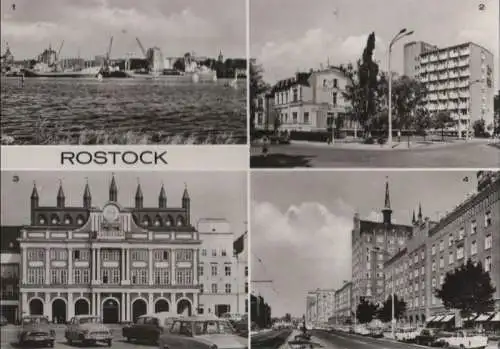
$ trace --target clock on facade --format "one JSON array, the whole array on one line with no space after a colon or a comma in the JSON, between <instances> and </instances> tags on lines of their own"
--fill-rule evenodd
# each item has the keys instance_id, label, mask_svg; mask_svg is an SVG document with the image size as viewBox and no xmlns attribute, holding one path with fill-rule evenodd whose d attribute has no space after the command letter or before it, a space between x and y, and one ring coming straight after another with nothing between
<instances>
[{"instance_id":1,"label":"clock on facade","mask_svg":"<svg viewBox=\"0 0 500 349\"><path fill-rule=\"evenodd\" d=\"M103 215L106 221L109 222L113 222L117 220L119 215L119 210L117 206L111 204L106 206L103 209Z\"/></svg>"}]
</instances>

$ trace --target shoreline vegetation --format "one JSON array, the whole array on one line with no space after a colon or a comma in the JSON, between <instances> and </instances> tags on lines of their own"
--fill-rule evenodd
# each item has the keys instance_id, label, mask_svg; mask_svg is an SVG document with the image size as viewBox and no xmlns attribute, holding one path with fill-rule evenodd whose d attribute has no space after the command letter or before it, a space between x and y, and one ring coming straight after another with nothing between
<instances>
[{"instance_id":1,"label":"shoreline vegetation","mask_svg":"<svg viewBox=\"0 0 500 349\"><path fill-rule=\"evenodd\" d=\"M74 133L55 129L45 129L40 131L30 139L16 139L15 136L1 134L1 145L149 145L153 144L164 145L221 145L246 144L246 137L236 137L233 132L222 132L215 130L205 130L201 132L188 132L173 134L161 131L149 132L129 131L91 130L84 130L78 133Z\"/></svg>"}]
</instances>

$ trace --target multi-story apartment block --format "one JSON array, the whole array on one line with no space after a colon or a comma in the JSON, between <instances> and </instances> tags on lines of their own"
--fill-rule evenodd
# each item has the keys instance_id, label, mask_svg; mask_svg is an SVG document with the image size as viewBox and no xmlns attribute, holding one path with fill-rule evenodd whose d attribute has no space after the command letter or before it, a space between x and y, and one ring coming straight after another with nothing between
<instances>
[{"instance_id":1,"label":"multi-story apartment block","mask_svg":"<svg viewBox=\"0 0 500 349\"><path fill-rule=\"evenodd\" d=\"M405 300L407 309L404 319L409 322L424 323L426 319L426 307L427 301L426 287L428 283L427 277L429 273L427 260L428 258L426 245L429 229L436 223L429 220L429 218L423 218L421 206L419 206L418 218L416 218L414 213L412 222L414 227L412 236L407 242L404 248L399 251L396 255L386 262L384 266L385 282L385 300L394 293L400 299Z\"/></svg>"},{"instance_id":2,"label":"multi-story apartment block","mask_svg":"<svg viewBox=\"0 0 500 349\"><path fill-rule=\"evenodd\" d=\"M474 43L470 42L448 47L442 48L423 42L412 42L405 45L404 50L404 73L408 76L420 79L426 86L428 90L427 100L427 109L434 114L443 111L449 111L457 124L457 131L460 137L466 133L468 129L471 133L473 123L478 120L484 120L486 125L494 125L494 110L493 103L494 97L493 74L493 54L488 50Z\"/></svg>"},{"instance_id":3,"label":"multi-story apartment block","mask_svg":"<svg viewBox=\"0 0 500 349\"><path fill-rule=\"evenodd\" d=\"M248 313L248 303L247 299L248 287L248 261L246 249L238 255L233 254L233 244L236 239L228 221L224 219L201 219L196 226L202 241L200 249L200 257L198 269L198 273L201 292L199 299L199 313L204 314L213 314L219 316L225 313L235 313L239 314Z\"/></svg>"},{"instance_id":4,"label":"multi-story apartment block","mask_svg":"<svg viewBox=\"0 0 500 349\"><path fill-rule=\"evenodd\" d=\"M331 124L339 118L343 120L342 130L353 130L360 127L347 113L349 105L348 101L344 99L342 94L350 82L342 67L330 67L306 73L298 73L293 77L277 82L272 89L274 100L271 113L280 118L280 130L294 131L326 131Z\"/></svg>"},{"instance_id":5,"label":"multi-story apartment block","mask_svg":"<svg viewBox=\"0 0 500 349\"><path fill-rule=\"evenodd\" d=\"M19 268L20 264L20 254L19 243L17 240L21 227L13 226L1 227L0 234L0 313L6 318L9 323L16 323L19 319L19 292L20 272Z\"/></svg>"},{"instance_id":6,"label":"multi-story apartment block","mask_svg":"<svg viewBox=\"0 0 500 349\"><path fill-rule=\"evenodd\" d=\"M430 281L426 289L427 297L430 301L428 305L428 316L446 312L441 301L433 294L433 289L438 288L443 284L446 272L453 270L470 259L475 262L481 262L485 271L489 272L493 285L497 288L494 297L496 310L500 310L500 233L500 183L500 176L491 175L492 181L473 196L469 197L430 229L427 245L428 263L430 263L428 280Z\"/></svg>"},{"instance_id":7,"label":"multi-story apartment block","mask_svg":"<svg viewBox=\"0 0 500 349\"><path fill-rule=\"evenodd\" d=\"M318 312L317 309L318 296L316 292L315 291L311 291L307 293L306 298L306 308L305 319L306 323L310 324L317 323Z\"/></svg>"},{"instance_id":8,"label":"multi-story apartment block","mask_svg":"<svg viewBox=\"0 0 500 349\"><path fill-rule=\"evenodd\" d=\"M126 208L118 202L118 189L113 176L109 189L109 201L101 208L92 206L91 192L88 183L84 189L82 207L66 207L62 184L59 189L56 206L39 206L38 187L34 186L31 197L31 224L23 227L19 240L21 255L20 311L26 314L42 314L56 321L65 321L77 314L90 314L101 316L106 323L130 321L147 312L169 311L173 314L192 314L198 309L198 296L199 292L198 275L200 236L190 223L190 196L185 188L180 207L167 207L167 198L164 188L160 188L157 207L144 207L141 186L137 186L134 207Z\"/></svg>"},{"instance_id":9,"label":"multi-story apartment block","mask_svg":"<svg viewBox=\"0 0 500 349\"><path fill-rule=\"evenodd\" d=\"M352 298L352 282L345 282L343 286L335 292L334 322L337 324L344 324L352 322L352 315L355 314L355 309L353 309Z\"/></svg>"},{"instance_id":10,"label":"multi-story apartment block","mask_svg":"<svg viewBox=\"0 0 500 349\"><path fill-rule=\"evenodd\" d=\"M317 299L317 322L323 324L327 323L330 318L334 316L335 306L335 291L337 290L331 289L316 289Z\"/></svg>"},{"instance_id":11,"label":"multi-story apartment block","mask_svg":"<svg viewBox=\"0 0 500 349\"><path fill-rule=\"evenodd\" d=\"M389 188L389 183L386 181L385 194L385 204L382 211L383 217L383 222L377 222L359 219L359 214L356 213L354 217L354 227L352 233L352 286L353 308L354 310L362 297L376 303L384 301L385 293L385 288L384 263L391 258L405 246L408 239L412 236L413 226L392 223L392 211L390 203Z\"/></svg>"}]
</instances>

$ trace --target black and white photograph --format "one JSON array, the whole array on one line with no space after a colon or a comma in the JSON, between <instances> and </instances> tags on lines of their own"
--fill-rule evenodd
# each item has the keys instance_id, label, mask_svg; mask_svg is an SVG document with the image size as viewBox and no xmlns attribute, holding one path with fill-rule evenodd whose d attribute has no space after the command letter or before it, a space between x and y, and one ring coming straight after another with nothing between
<instances>
[{"instance_id":1,"label":"black and white photograph","mask_svg":"<svg viewBox=\"0 0 500 349\"><path fill-rule=\"evenodd\" d=\"M297 172L254 172L251 176L252 195L250 226L251 233L250 260L252 348L270 348L389 349L440 347L495 349L499 347L500 325L500 171L301 171Z\"/></svg>"},{"instance_id":2,"label":"black and white photograph","mask_svg":"<svg viewBox=\"0 0 500 349\"><path fill-rule=\"evenodd\" d=\"M306 3L299 0L252 0L250 4L250 100L251 168L268 168L318 167L323 168L494 168L498 167L500 156L499 101L499 2L495 0L385 0L381 2L366 0L317 0Z\"/></svg>"},{"instance_id":3,"label":"black and white photograph","mask_svg":"<svg viewBox=\"0 0 500 349\"><path fill-rule=\"evenodd\" d=\"M24 347L37 344L58 348L104 345L114 348L231 348L248 349L248 295L247 176L246 172L153 172L64 172L34 171L30 172L2 172L1 241L1 347L6 349Z\"/></svg>"},{"instance_id":4,"label":"black and white photograph","mask_svg":"<svg viewBox=\"0 0 500 349\"><path fill-rule=\"evenodd\" d=\"M186 144L247 144L247 0L214 0L208 1L186 0L92 0L88 1L68 0L1 0L1 140L3 145Z\"/></svg>"}]
</instances>

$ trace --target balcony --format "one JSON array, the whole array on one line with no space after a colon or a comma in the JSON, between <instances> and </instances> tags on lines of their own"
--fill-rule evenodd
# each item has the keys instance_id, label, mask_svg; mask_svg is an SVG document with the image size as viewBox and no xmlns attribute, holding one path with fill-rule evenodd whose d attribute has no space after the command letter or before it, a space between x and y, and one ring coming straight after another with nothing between
<instances>
[{"instance_id":1,"label":"balcony","mask_svg":"<svg viewBox=\"0 0 500 349\"><path fill-rule=\"evenodd\" d=\"M449 94L448 92L448 97L452 99L457 99L459 95L457 94L459 93L454 92L450 92Z\"/></svg>"},{"instance_id":2,"label":"balcony","mask_svg":"<svg viewBox=\"0 0 500 349\"><path fill-rule=\"evenodd\" d=\"M466 69L468 70L459 71L461 72L459 73L460 77L465 77L470 75L470 70ZM466 86L468 86L467 82L465 85Z\"/></svg>"},{"instance_id":3,"label":"balcony","mask_svg":"<svg viewBox=\"0 0 500 349\"><path fill-rule=\"evenodd\" d=\"M429 61L433 62L438 60L438 55L436 54L432 54L434 55L430 55L429 60Z\"/></svg>"},{"instance_id":4,"label":"balcony","mask_svg":"<svg viewBox=\"0 0 500 349\"><path fill-rule=\"evenodd\" d=\"M457 65L459 67L468 66L470 63L471 62L467 59L463 60L460 60Z\"/></svg>"},{"instance_id":5,"label":"balcony","mask_svg":"<svg viewBox=\"0 0 500 349\"><path fill-rule=\"evenodd\" d=\"M456 62L449 62L447 66L448 69L453 69L457 67L458 66Z\"/></svg>"},{"instance_id":6,"label":"balcony","mask_svg":"<svg viewBox=\"0 0 500 349\"><path fill-rule=\"evenodd\" d=\"M440 74L439 77L440 80L447 80L448 78L448 74L446 73L442 74Z\"/></svg>"},{"instance_id":7,"label":"balcony","mask_svg":"<svg viewBox=\"0 0 500 349\"><path fill-rule=\"evenodd\" d=\"M440 60L444 60L448 58L448 52L446 51L447 52L443 52L439 53L439 58Z\"/></svg>"},{"instance_id":8,"label":"balcony","mask_svg":"<svg viewBox=\"0 0 500 349\"><path fill-rule=\"evenodd\" d=\"M450 50L449 57L451 58L455 58L459 56L459 54L457 50L452 50L451 52Z\"/></svg>"},{"instance_id":9,"label":"balcony","mask_svg":"<svg viewBox=\"0 0 500 349\"><path fill-rule=\"evenodd\" d=\"M438 79L437 75L430 75L429 80L432 81L436 81Z\"/></svg>"},{"instance_id":10,"label":"balcony","mask_svg":"<svg viewBox=\"0 0 500 349\"><path fill-rule=\"evenodd\" d=\"M470 55L470 48L467 47L467 48L459 50L459 55L461 56L465 56Z\"/></svg>"},{"instance_id":11,"label":"balcony","mask_svg":"<svg viewBox=\"0 0 500 349\"><path fill-rule=\"evenodd\" d=\"M421 61L422 64L429 62L429 56L422 56L420 61Z\"/></svg>"},{"instance_id":12,"label":"balcony","mask_svg":"<svg viewBox=\"0 0 500 349\"><path fill-rule=\"evenodd\" d=\"M467 104L468 103L459 103L459 109L466 109L468 107Z\"/></svg>"}]
</instances>

